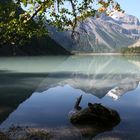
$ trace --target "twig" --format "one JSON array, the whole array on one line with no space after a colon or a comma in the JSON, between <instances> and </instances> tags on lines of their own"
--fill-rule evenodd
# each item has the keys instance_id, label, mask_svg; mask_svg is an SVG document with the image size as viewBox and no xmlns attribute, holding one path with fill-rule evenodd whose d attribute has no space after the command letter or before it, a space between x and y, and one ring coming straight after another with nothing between
<instances>
[{"instance_id":1,"label":"twig","mask_svg":"<svg viewBox=\"0 0 140 140\"><path fill-rule=\"evenodd\" d=\"M77 98L74 108L78 110L82 109L81 108L79 105L82 99L82 95L78 98Z\"/></svg>"}]
</instances>

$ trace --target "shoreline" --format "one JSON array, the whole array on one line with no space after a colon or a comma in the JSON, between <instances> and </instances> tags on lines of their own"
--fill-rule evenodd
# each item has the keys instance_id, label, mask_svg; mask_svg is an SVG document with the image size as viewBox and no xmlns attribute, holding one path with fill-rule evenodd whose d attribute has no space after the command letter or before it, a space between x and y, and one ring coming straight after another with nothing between
<instances>
[{"instance_id":1,"label":"shoreline","mask_svg":"<svg viewBox=\"0 0 140 140\"><path fill-rule=\"evenodd\" d=\"M140 53L130 54L114 53L75 53L72 55L79 55L80 56L84 55L87 56L85 55L92 56L140 56Z\"/></svg>"},{"instance_id":2,"label":"shoreline","mask_svg":"<svg viewBox=\"0 0 140 140\"><path fill-rule=\"evenodd\" d=\"M53 54L39 55L0 55L0 58L5 57L39 57L54 56L140 56L140 53L133 53L135 54L129 53L124 54L122 53L73 53L73 52L70 54Z\"/></svg>"}]
</instances>

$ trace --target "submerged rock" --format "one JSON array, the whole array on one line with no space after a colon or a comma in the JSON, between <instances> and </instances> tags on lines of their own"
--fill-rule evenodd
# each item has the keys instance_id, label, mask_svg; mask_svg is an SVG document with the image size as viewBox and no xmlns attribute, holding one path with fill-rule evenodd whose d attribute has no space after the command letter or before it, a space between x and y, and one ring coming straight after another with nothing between
<instances>
[{"instance_id":1,"label":"submerged rock","mask_svg":"<svg viewBox=\"0 0 140 140\"><path fill-rule=\"evenodd\" d=\"M4 131L0 130L0 140L50 140L51 138L51 133L49 129L33 128L18 126L14 126L10 127L7 131Z\"/></svg>"},{"instance_id":2,"label":"submerged rock","mask_svg":"<svg viewBox=\"0 0 140 140\"><path fill-rule=\"evenodd\" d=\"M36 128L28 127L18 126L14 126L8 129L8 130L4 132L0 132L0 140L78 140L82 138L81 135L80 131L73 127L72 128L70 127L64 127L48 128Z\"/></svg>"},{"instance_id":3,"label":"submerged rock","mask_svg":"<svg viewBox=\"0 0 140 140\"><path fill-rule=\"evenodd\" d=\"M0 132L0 140L9 140L8 136L6 135L2 132Z\"/></svg>"}]
</instances>

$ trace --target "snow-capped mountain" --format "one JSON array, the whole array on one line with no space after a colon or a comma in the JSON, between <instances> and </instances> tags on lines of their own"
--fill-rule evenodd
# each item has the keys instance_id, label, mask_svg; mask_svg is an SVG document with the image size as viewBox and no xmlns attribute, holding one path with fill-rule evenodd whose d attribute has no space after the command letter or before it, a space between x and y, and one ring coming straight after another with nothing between
<instances>
[{"instance_id":1,"label":"snow-capped mountain","mask_svg":"<svg viewBox=\"0 0 140 140\"><path fill-rule=\"evenodd\" d=\"M76 29L77 32L74 39L71 38L71 31L62 32L58 32L53 28L51 26L50 30L54 33L50 36L54 39L63 47L68 50L72 52L85 52L83 53L90 52L115 52L119 51L122 47L127 47L130 45L135 43L140 37L140 25L139 20L135 17L124 13L120 13L116 12L111 16L107 16L103 14L98 18L92 17L88 18L82 22L79 23L77 28Z\"/></svg>"},{"instance_id":2,"label":"snow-capped mountain","mask_svg":"<svg viewBox=\"0 0 140 140\"><path fill-rule=\"evenodd\" d=\"M139 19L136 17L132 15L128 15L124 13L120 12L114 11L110 16L115 20L119 22L120 24L125 25L129 25L127 24L135 26L133 25L138 26L140 25Z\"/></svg>"},{"instance_id":3,"label":"snow-capped mountain","mask_svg":"<svg viewBox=\"0 0 140 140\"><path fill-rule=\"evenodd\" d=\"M125 33L126 32L123 32L125 35L131 38L137 39L136 40L140 38L140 24L139 19L134 16L125 14L120 12L115 12L111 17L123 28L129 31Z\"/></svg>"}]
</instances>

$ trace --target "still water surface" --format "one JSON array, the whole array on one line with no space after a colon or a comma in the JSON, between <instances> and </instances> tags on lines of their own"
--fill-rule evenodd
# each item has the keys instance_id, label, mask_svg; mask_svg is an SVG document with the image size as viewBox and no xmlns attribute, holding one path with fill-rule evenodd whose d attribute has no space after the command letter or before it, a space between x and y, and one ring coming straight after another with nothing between
<instances>
[{"instance_id":1,"label":"still water surface","mask_svg":"<svg viewBox=\"0 0 140 140\"><path fill-rule=\"evenodd\" d=\"M121 122L116 126L108 130L101 131L94 128L93 134L89 134L82 138L95 139L118 139L140 139L140 87L139 83L140 79L140 56L134 56L124 57L122 56L50 56L46 57L26 57L0 58L0 117L1 129L9 128L12 125L16 125L43 128L67 128L78 129L69 122L69 112L72 110L76 100L81 95L83 95L81 104L82 108L87 107L88 102L99 103L115 110L120 114Z\"/></svg>"}]
</instances>

